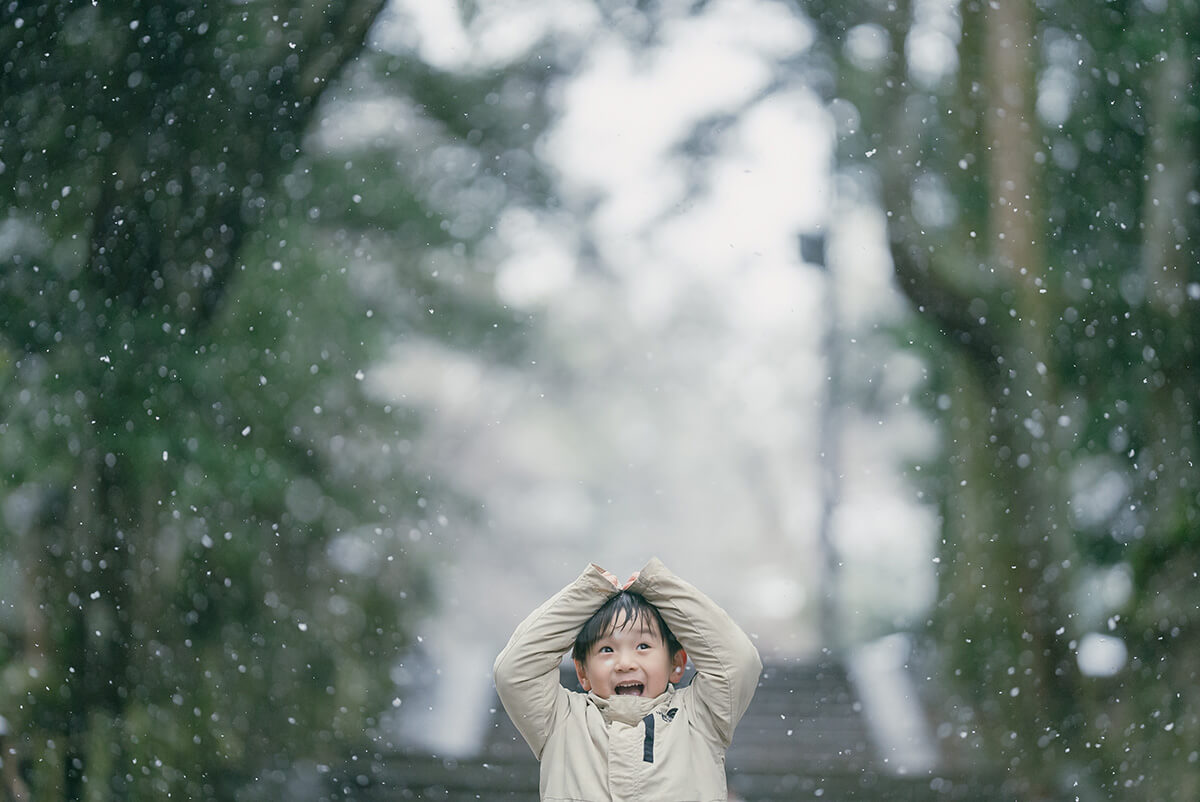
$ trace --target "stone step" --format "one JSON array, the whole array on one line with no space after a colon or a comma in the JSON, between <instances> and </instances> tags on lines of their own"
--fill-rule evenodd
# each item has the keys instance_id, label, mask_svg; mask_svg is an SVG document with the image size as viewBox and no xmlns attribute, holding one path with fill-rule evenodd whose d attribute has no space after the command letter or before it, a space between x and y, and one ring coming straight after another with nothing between
<instances>
[{"instance_id":1,"label":"stone step","mask_svg":"<svg viewBox=\"0 0 1200 802\"><path fill-rule=\"evenodd\" d=\"M531 757L522 761L490 762L477 759L467 760L441 759L433 755L394 755L383 778L376 778L379 790L385 790L389 786L398 791L400 799L536 799L538 792L538 765ZM385 799L386 795L371 798Z\"/></svg>"},{"instance_id":2,"label":"stone step","mask_svg":"<svg viewBox=\"0 0 1200 802\"><path fill-rule=\"evenodd\" d=\"M1011 797L1002 796L998 784L993 779L969 778L957 775L940 774L920 777L902 777L880 773L870 768L854 772L828 771L812 775L783 772L742 773L731 770L729 777L731 799L735 797L743 802L792 802L796 800L823 800L827 802L854 800L861 802L1000 802Z\"/></svg>"},{"instance_id":3,"label":"stone step","mask_svg":"<svg viewBox=\"0 0 1200 802\"><path fill-rule=\"evenodd\" d=\"M729 786L732 798L746 802L776 802L805 799L912 802L998 802L1003 798L995 781L940 774L929 777L895 777L870 769L855 771L828 771L812 775L787 771L785 767L776 767L775 771L750 772L734 767L729 771ZM443 759L430 756L411 755L399 759L392 767L393 777L376 777L372 789L361 789L355 799L481 800L488 802L503 800L536 800L538 792L537 765L531 761L505 764Z\"/></svg>"},{"instance_id":4,"label":"stone step","mask_svg":"<svg viewBox=\"0 0 1200 802\"><path fill-rule=\"evenodd\" d=\"M947 769L929 776L894 776L872 748L862 706L843 667L837 664L779 664L766 666L753 702L740 723L726 760L731 797L744 802L776 802L807 799L906 802L990 802L1004 798L994 777L974 777ZM468 759L452 759L412 752L395 753L376 766L367 788L357 788L354 799L482 800L537 800L538 767L533 755L497 701L493 704L479 754ZM564 666L562 678L565 687L576 689L574 673Z\"/></svg>"}]
</instances>

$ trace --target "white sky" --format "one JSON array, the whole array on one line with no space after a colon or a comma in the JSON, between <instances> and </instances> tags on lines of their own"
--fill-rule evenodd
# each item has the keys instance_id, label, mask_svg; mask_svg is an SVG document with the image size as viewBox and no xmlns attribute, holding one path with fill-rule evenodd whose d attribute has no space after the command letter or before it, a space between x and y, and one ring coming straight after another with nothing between
<instances>
[{"instance_id":1,"label":"white sky","mask_svg":"<svg viewBox=\"0 0 1200 802\"><path fill-rule=\"evenodd\" d=\"M382 28L383 44L416 45L425 59L444 68L482 67L516 58L546 30L588 42L581 68L559 91L562 115L537 154L557 169L562 209L556 216L517 208L505 212L497 234L510 253L497 269L497 290L509 304L532 313L548 336L540 347L555 373L535 364L516 370L482 364L428 342L398 348L392 369L375 377L378 389L426 408L434 425L418 449L484 502L488 525L480 532L455 534L455 559L444 564L445 601L430 649L451 660L453 642L481 643L479 674L522 616L594 560L624 576L655 554L726 606L769 654L807 656L820 646L816 616L820 558L817 548L822 412L829 367L822 351L830 296L821 272L798 259L797 234L818 229L831 233L830 259L838 271L838 311L845 325L867 331L901 307L891 285L881 222L862 209L836 205L831 182L833 131L818 98L779 67L811 46L812 32L788 5L770 0L714 0L699 17L679 16L666 24L658 44L635 52L627 39L601 26L591 2L487 0L468 30L460 24L454 4L400 0L409 23ZM906 407L904 397L922 378L913 358L895 355L880 372L897 410L885 424L850 412L842 418L843 503L835 517L847 608L870 616L896 610L919 614L932 595L932 513L917 503L896 465L929 447L930 428ZM724 115L729 119L712 135L713 158L700 169L678 150L697 123ZM596 245L602 271L578 269L574 250L585 232ZM838 237L843 221L853 221L853 236ZM479 598L512 600L480 609Z\"/></svg>"}]
</instances>

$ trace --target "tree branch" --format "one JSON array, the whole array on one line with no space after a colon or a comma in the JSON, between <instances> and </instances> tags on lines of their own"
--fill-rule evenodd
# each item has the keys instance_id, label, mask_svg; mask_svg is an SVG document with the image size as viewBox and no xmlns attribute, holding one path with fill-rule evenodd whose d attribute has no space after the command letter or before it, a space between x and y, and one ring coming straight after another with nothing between
<instances>
[{"instance_id":1,"label":"tree branch","mask_svg":"<svg viewBox=\"0 0 1200 802\"><path fill-rule=\"evenodd\" d=\"M947 339L965 352L973 363L980 365L996 365L996 359L1003 351L1000 331L995 325L989 326L972 315L969 310L971 299L960 292L933 270L929 259L916 242L907 237L894 226L889 226L890 247L897 287L908 299L918 314L930 320Z\"/></svg>"}]
</instances>

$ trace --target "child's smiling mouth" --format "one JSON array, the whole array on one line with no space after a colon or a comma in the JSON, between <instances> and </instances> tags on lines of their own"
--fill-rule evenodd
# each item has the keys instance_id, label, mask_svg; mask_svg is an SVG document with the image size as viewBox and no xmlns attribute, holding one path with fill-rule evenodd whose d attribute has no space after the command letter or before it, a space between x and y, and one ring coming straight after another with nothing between
<instances>
[{"instance_id":1,"label":"child's smiling mouth","mask_svg":"<svg viewBox=\"0 0 1200 802\"><path fill-rule=\"evenodd\" d=\"M626 682L617 685L614 690L617 695L632 695L639 696L643 695L644 687L643 683L633 682Z\"/></svg>"}]
</instances>

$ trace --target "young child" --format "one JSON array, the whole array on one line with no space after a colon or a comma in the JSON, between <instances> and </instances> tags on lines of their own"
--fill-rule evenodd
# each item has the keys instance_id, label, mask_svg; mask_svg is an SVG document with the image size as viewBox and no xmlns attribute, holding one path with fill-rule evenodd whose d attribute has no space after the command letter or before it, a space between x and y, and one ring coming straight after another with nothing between
<instances>
[{"instance_id":1,"label":"young child","mask_svg":"<svg viewBox=\"0 0 1200 802\"><path fill-rule=\"evenodd\" d=\"M494 675L501 702L540 762L540 797L547 801L596 802L635 800L708 802L727 799L724 757L735 727L754 695L762 665L754 645L727 613L690 584L673 574L655 558L621 587L616 577L595 565L525 618L495 662ZM583 693L568 691L559 683L559 665L565 651L571 648ZM697 673L686 687L676 688L690 654Z\"/></svg>"}]
</instances>

